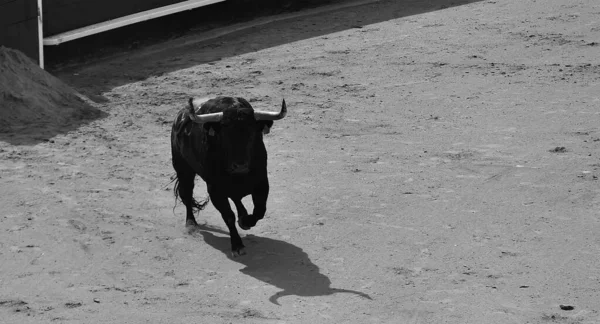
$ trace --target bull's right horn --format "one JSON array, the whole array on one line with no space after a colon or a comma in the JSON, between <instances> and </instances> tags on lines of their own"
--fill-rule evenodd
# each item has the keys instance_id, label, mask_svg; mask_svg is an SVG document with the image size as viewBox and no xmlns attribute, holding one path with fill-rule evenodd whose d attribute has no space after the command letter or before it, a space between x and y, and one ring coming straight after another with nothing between
<instances>
[{"instance_id":1,"label":"bull's right horn","mask_svg":"<svg viewBox=\"0 0 600 324\"><path fill-rule=\"evenodd\" d=\"M281 111L279 112L259 111L255 111L254 114L256 120L277 120L281 119L285 117L287 113L287 109L285 101L285 99L284 98L282 102Z\"/></svg>"},{"instance_id":2,"label":"bull's right horn","mask_svg":"<svg viewBox=\"0 0 600 324\"><path fill-rule=\"evenodd\" d=\"M223 114L222 112L217 113L203 114L200 115L196 114L197 109L211 98L190 98L189 101L190 118L193 122L197 123L202 124L210 122L217 122L221 121Z\"/></svg>"}]
</instances>

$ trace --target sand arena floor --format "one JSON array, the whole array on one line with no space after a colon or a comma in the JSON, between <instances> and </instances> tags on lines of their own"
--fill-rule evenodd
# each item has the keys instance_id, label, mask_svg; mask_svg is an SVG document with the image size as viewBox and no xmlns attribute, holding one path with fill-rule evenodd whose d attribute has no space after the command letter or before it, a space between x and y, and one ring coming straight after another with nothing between
<instances>
[{"instance_id":1,"label":"sand arena floor","mask_svg":"<svg viewBox=\"0 0 600 324\"><path fill-rule=\"evenodd\" d=\"M600 5L595 1L488 0L467 2L429 1L378 1L351 6L325 7L204 31L54 71L57 77L92 100L89 104L104 114L71 127L48 125L0 134L0 323L459 323L600 323L600 200L599 195L600 149ZM266 138L271 187L267 216L254 229L242 233L248 255L233 259L229 253L229 239L220 216L211 205L196 217L203 226L191 233L185 230L183 205L175 207L171 184L170 123L189 96L242 95L258 109L276 110L285 97L290 115L276 124ZM203 184L198 182L196 197L206 196Z\"/></svg>"}]
</instances>

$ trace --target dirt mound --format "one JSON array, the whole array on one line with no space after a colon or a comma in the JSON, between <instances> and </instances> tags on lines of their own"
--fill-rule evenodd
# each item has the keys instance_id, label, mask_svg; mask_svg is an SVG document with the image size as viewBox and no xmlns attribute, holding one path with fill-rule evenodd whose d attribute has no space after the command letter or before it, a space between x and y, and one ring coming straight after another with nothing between
<instances>
[{"instance_id":1,"label":"dirt mound","mask_svg":"<svg viewBox=\"0 0 600 324\"><path fill-rule=\"evenodd\" d=\"M29 58L19 51L0 46L0 132L9 130L13 126L24 126L43 123L64 124L77 120L98 117L101 112L87 104L76 91L41 68Z\"/></svg>"}]
</instances>

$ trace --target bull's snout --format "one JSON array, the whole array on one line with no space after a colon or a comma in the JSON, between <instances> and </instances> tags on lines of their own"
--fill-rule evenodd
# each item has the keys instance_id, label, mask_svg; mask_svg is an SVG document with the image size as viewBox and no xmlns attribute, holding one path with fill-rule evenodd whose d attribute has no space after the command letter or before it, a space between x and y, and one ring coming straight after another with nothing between
<instances>
[{"instance_id":1,"label":"bull's snout","mask_svg":"<svg viewBox=\"0 0 600 324\"><path fill-rule=\"evenodd\" d=\"M231 174L245 174L249 172L249 168L248 164L244 163L245 164L232 163L229 170Z\"/></svg>"}]
</instances>

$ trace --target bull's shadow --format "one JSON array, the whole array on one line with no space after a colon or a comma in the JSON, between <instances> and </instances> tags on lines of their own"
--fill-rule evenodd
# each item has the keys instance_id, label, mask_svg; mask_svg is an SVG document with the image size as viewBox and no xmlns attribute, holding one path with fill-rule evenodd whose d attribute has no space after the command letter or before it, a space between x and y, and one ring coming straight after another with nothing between
<instances>
[{"instance_id":1,"label":"bull's shadow","mask_svg":"<svg viewBox=\"0 0 600 324\"><path fill-rule=\"evenodd\" d=\"M264 282L275 286L282 290L273 295L268 299L273 303L279 305L278 298L291 295L302 296L323 296L338 293L351 293L363 298L372 299L368 294L352 290L336 288L332 288L330 279L319 271L319 269L302 249L292 244L279 240L247 234L243 239L248 254L235 258L231 257L231 250L229 234L223 230L206 225L200 225L190 230L190 234L196 237L202 237L207 244L224 253L229 258L246 266L241 272Z\"/></svg>"}]
</instances>

